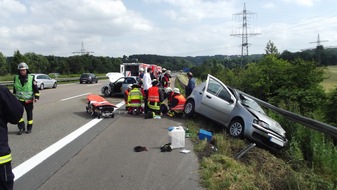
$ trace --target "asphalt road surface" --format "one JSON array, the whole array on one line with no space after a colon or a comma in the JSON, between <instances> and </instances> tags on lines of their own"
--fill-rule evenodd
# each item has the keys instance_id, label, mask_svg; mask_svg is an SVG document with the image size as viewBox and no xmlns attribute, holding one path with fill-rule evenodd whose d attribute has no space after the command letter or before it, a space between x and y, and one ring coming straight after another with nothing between
<instances>
[{"instance_id":1,"label":"asphalt road surface","mask_svg":"<svg viewBox=\"0 0 337 190\"><path fill-rule=\"evenodd\" d=\"M16 177L14 186L16 190L38 189L43 190L58 189L202 189L199 184L198 161L193 151L186 154L179 152L183 149L175 149L170 152L161 152L160 147L169 142L168 133L168 127L184 125L184 119L169 118L165 116L160 119L144 119L144 115L134 116L126 114L122 101L122 97L110 97L106 100L121 107L115 111L115 118L96 119L85 112L86 96L91 93L100 94L100 88L109 82L100 80L98 84L81 84L77 83L64 85L60 85L55 89L48 89L40 91L41 99L34 107L34 125L32 134L15 135L19 129L14 125L9 125L9 142L12 150L13 162L12 160L13 170ZM134 152L134 146L145 146L149 151ZM193 150L193 146L188 138L184 149Z\"/></svg>"}]
</instances>

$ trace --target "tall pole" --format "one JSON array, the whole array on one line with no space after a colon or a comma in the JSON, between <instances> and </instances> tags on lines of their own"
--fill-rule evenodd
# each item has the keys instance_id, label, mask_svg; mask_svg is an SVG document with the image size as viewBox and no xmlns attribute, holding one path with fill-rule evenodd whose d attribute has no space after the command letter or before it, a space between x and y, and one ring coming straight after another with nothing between
<instances>
[{"instance_id":1,"label":"tall pole","mask_svg":"<svg viewBox=\"0 0 337 190\"><path fill-rule=\"evenodd\" d=\"M242 23L241 33L234 33L230 35L233 36L237 36L242 37L241 50L241 67L243 67L243 60L248 57L248 48L250 44L248 42L248 36L251 36L260 35L260 33L248 33L248 17L246 16L250 16L254 14L254 13L247 12L245 3L244 2L244 7L242 12L234 14L234 16L239 18L239 20L243 22Z\"/></svg>"}]
</instances>

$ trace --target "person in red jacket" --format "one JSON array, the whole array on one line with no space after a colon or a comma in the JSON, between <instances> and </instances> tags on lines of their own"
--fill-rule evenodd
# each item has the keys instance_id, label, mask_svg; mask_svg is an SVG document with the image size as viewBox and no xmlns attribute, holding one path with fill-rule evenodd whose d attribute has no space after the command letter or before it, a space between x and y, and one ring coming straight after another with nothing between
<instances>
[{"instance_id":1,"label":"person in red jacket","mask_svg":"<svg viewBox=\"0 0 337 190\"><path fill-rule=\"evenodd\" d=\"M164 100L162 90L158 87L159 83L155 78L152 82L152 87L149 88L148 93L147 103L149 110L147 114L146 112L145 119L152 118L160 117L161 116L161 112L160 107Z\"/></svg>"},{"instance_id":2,"label":"person in red jacket","mask_svg":"<svg viewBox=\"0 0 337 190\"><path fill-rule=\"evenodd\" d=\"M181 117L183 115L184 107L186 100L186 99L180 92L179 88L174 88L173 91L174 94L173 94L171 99L169 103L169 112L167 114L168 116L172 116L170 117L177 115L175 116Z\"/></svg>"}]
</instances>

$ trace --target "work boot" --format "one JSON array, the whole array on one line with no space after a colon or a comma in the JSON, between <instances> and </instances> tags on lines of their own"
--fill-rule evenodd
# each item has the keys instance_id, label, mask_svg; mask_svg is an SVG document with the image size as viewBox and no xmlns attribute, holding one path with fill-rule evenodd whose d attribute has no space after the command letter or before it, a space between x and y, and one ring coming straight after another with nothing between
<instances>
[{"instance_id":1,"label":"work boot","mask_svg":"<svg viewBox=\"0 0 337 190\"><path fill-rule=\"evenodd\" d=\"M30 134L32 131L33 130L28 130L27 129L26 134Z\"/></svg>"},{"instance_id":2,"label":"work boot","mask_svg":"<svg viewBox=\"0 0 337 190\"><path fill-rule=\"evenodd\" d=\"M25 133L25 129L19 129L19 133L18 131L17 135L21 135L24 131Z\"/></svg>"}]
</instances>

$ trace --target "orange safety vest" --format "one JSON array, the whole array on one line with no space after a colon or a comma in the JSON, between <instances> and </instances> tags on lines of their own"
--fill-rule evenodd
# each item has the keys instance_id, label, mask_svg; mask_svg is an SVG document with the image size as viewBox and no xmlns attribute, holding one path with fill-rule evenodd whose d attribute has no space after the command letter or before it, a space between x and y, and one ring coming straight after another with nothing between
<instances>
[{"instance_id":1,"label":"orange safety vest","mask_svg":"<svg viewBox=\"0 0 337 190\"><path fill-rule=\"evenodd\" d=\"M174 98L178 99L178 104L174 107L171 108L171 110L183 110L184 108L185 103L186 101L185 97L181 94L174 96Z\"/></svg>"},{"instance_id":2,"label":"orange safety vest","mask_svg":"<svg viewBox=\"0 0 337 190\"><path fill-rule=\"evenodd\" d=\"M159 88L156 86L152 86L152 87L148 89L148 99L146 99L150 102L160 102L159 97Z\"/></svg>"}]
</instances>

